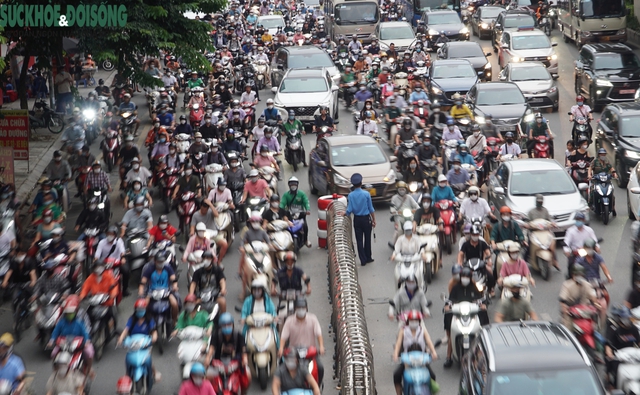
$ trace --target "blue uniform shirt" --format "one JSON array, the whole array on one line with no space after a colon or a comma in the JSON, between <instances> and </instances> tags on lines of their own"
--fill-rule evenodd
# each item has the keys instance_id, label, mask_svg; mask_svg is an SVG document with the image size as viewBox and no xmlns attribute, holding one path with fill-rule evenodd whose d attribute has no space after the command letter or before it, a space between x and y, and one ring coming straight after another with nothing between
<instances>
[{"instance_id":1,"label":"blue uniform shirt","mask_svg":"<svg viewBox=\"0 0 640 395\"><path fill-rule=\"evenodd\" d=\"M149 265L143 274L143 277L147 279L148 289L151 291L159 289L166 289L170 288L170 277L175 274L173 268L169 265L165 265L162 271L158 273L154 265Z\"/></svg>"},{"instance_id":2,"label":"blue uniform shirt","mask_svg":"<svg viewBox=\"0 0 640 395\"><path fill-rule=\"evenodd\" d=\"M348 204L346 214L348 216L352 213L357 216L362 216L369 215L375 212L372 203L371 195L366 191L359 187L358 187L348 194Z\"/></svg>"},{"instance_id":3,"label":"blue uniform shirt","mask_svg":"<svg viewBox=\"0 0 640 395\"><path fill-rule=\"evenodd\" d=\"M81 322L77 317L73 320L69 321L65 318L60 319L56 325L51 336L51 341L55 341L58 337L63 336L63 337L72 336L82 336L86 341L90 341L90 336L83 322Z\"/></svg>"},{"instance_id":4,"label":"blue uniform shirt","mask_svg":"<svg viewBox=\"0 0 640 395\"><path fill-rule=\"evenodd\" d=\"M126 326L129 331L129 335L134 335L138 334L150 336L153 331L156 330L156 324L154 320L150 318L150 319L144 321L140 324L138 318L131 316L127 322Z\"/></svg>"},{"instance_id":5,"label":"blue uniform shirt","mask_svg":"<svg viewBox=\"0 0 640 395\"><path fill-rule=\"evenodd\" d=\"M4 367L0 367L0 380L6 380L12 383L12 388L15 390L18 384L17 379L23 375L25 371L25 368L23 362L20 357L12 354L9 357Z\"/></svg>"}]
</instances>

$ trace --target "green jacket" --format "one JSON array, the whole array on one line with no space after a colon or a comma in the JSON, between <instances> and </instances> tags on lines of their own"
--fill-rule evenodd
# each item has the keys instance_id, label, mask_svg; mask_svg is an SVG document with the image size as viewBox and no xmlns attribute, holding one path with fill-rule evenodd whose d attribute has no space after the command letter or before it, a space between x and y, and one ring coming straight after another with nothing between
<instances>
[{"instance_id":1,"label":"green jacket","mask_svg":"<svg viewBox=\"0 0 640 395\"><path fill-rule=\"evenodd\" d=\"M287 121L283 123L283 127L286 135L289 136L289 131L297 129L301 134L304 130L304 127L300 120L295 119L293 123L291 123Z\"/></svg>"},{"instance_id":2,"label":"green jacket","mask_svg":"<svg viewBox=\"0 0 640 395\"><path fill-rule=\"evenodd\" d=\"M297 190L294 194L290 191L285 192L282 196L280 206L282 209L289 210L293 207L299 208L306 212L310 210L310 206L308 198L303 191Z\"/></svg>"},{"instance_id":3,"label":"green jacket","mask_svg":"<svg viewBox=\"0 0 640 395\"><path fill-rule=\"evenodd\" d=\"M208 313L203 310L197 312L193 318L191 316L187 311L183 311L179 316L175 328L177 330L183 329L189 326L195 326L206 329L210 328L214 322L208 320Z\"/></svg>"},{"instance_id":4,"label":"green jacket","mask_svg":"<svg viewBox=\"0 0 640 395\"><path fill-rule=\"evenodd\" d=\"M521 242L525 240L522 231L517 223L512 219L507 227L504 226L504 222L501 222L500 224L493 227L491 233L491 241L495 241L497 243L509 240Z\"/></svg>"},{"instance_id":5,"label":"green jacket","mask_svg":"<svg viewBox=\"0 0 640 395\"><path fill-rule=\"evenodd\" d=\"M352 73L341 73L341 83L349 83L355 81L355 77L356 77L354 72L350 72Z\"/></svg>"},{"instance_id":6,"label":"green jacket","mask_svg":"<svg viewBox=\"0 0 640 395\"><path fill-rule=\"evenodd\" d=\"M611 172L613 168L611 164L610 164L608 160L602 161L598 158L597 158L592 161L591 168L592 166L593 175L596 175L602 172L606 173L610 173Z\"/></svg>"},{"instance_id":7,"label":"green jacket","mask_svg":"<svg viewBox=\"0 0 640 395\"><path fill-rule=\"evenodd\" d=\"M196 87L204 87L204 82L202 81L203 80L199 78L194 81L191 79L188 80L187 84L190 90Z\"/></svg>"}]
</instances>

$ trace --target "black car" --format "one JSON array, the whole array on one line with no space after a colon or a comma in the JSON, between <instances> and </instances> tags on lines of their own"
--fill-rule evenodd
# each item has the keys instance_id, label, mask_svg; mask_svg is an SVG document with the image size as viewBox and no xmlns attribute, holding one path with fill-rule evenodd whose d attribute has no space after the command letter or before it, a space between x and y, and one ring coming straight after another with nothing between
<instances>
[{"instance_id":1,"label":"black car","mask_svg":"<svg viewBox=\"0 0 640 395\"><path fill-rule=\"evenodd\" d=\"M452 10L442 10L429 10L424 12L420 20L420 24L424 24L430 46L432 46L438 38L441 32L444 32L450 41L469 40L470 36L469 29L465 26L456 12Z\"/></svg>"},{"instance_id":2,"label":"black car","mask_svg":"<svg viewBox=\"0 0 640 395\"><path fill-rule=\"evenodd\" d=\"M478 8L471 18L471 29L473 34L479 36L480 39L484 38L490 38L492 33L493 24L497 18L505 9L501 7L491 6L483 6Z\"/></svg>"},{"instance_id":3,"label":"black car","mask_svg":"<svg viewBox=\"0 0 640 395\"><path fill-rule=\"evenodd\" d=\"M536 25L536 22L533 16L527 10L515 9L505 10L499 14L494 23L493 26L491 39L494 52L498 51L503 32L509 30L516 30L523 27L532 27Z\"/></svg>"},{"instance_id":4,"label":"black car","mask_svg":"<svg viewBox=\"0 0 640 395\"><path fill-rule=\"evenodd\" d=\"M636 90L640 87L640 60L628 46L618 43L593 43L584 45L580 51L579 58L575 63L575 91L585 97L592 110L596 111L604 105L610 103L628 101L633 101Z\"/></svg>"},{"instance_id":5,"label":"black car","mask_svg":"<svg viewBox=\"0 0 640 395\"><path fill-rule=\"evenodd\" d=\"M582 346L566 327L550 322L536 321L493 324L483 327L471 347L465 354L462 361L460 385L458 393L462 395L481 394L506 394L531 393L531 388L537 394L567 393L605 395L605 391L595 366Z\"/></svg>"},{"instance_id":6,"label":"black car","mask_svg":"<svg viewBox=\"0 0 640 395\"><path fill-rule=\"evenodd\" d=\"M515 83L505 82L488 82L476 84L467 94L466 100L471 109L474 113L476 123L481 124L485 124L485 116L488 114L492 115L494 124L503 135L507 132L513 132L517 139L520 131L525 130L525 123L533 122L534 116L528 102L519 88Z\"/></svg>"},{"instance_id":7,"label":"black car","mask_svg":"<svg viewBox=\"0 0 640 395\"><path fill-rule=\"evenodd\" d=\"M492 75L491 71L492 71L491 63L488 61L487 56L491 56L491 52L484 53L479 43L475 42L450 42L443 45L438 51L438 58L443 59L464 59L469 61L478 74L481 79L485 81L491 81Z\"/></svg>"},{"instance_id":8,"label":"black car","mask_svg":"<svg viewBox=\"0 0 640 395\"><path fill-rule=\"evenodd\" d=\"M272 86L278 86L289 69L314 67L315 68L326 68L329 72L334 83L339 83L340 77L340 71L335 65L330 56L322 49L312 45L307 45L303 46L298 46L280 47L275 53L272 60L271 69L271 80Z\"/></svg>"},{"instance_id":9,"label":"black car","mask_svg":"<svg viewBox=\"0 0 640 395\"><path fill-rule=\"evenodd\" d=\"M625 188L629 180L629 172L637 163L640 159L640 130L638 126L640 123L640 103L619 103L606 106L597 124L596 137L596 141L597 147L602 147L606 149L608 158L610 163L614 164L618 177L618 184L621 188Z\"/></svg>"},{"instance_id":10,"label":"black car","mask_svg":"<svg viewBox=\"0 0 640 395\"><path fill-rule=\"evenodd\" d=\"M429 97L432 103L437 103L443 106L451 106L453 103L452 96L457 93L464 96L470 88L474 86L478 81L478 76L469 61L462 59L453 59L449 60L436 60L432 62L429 71L429 78L427 82L427 88Z\"/></svg>"}]
</instances>

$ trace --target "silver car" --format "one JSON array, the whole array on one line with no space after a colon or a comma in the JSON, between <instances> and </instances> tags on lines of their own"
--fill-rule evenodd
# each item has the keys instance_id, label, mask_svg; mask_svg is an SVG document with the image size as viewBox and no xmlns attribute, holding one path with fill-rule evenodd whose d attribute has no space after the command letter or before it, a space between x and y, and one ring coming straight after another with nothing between
<instances>
[{"instance_id":1,"label":"silver car","mask_svg":"<svg viewBox=\"0 0 640 395\"><path fill-rule=\"evenodd\" d=\"M500 73L499 77L500 81L513 82L518 86L529 103L532 108L551 108L555 111L558 111L559 99L559 94L556 83L554 79L543 64L539 62L525 62L523 63L509 63Z\"/></svg>"},{"instance_id":2,"label":"silver car","mask_svg":"<svg viewBox=\"0 0 640 395\"><path fill-rule=\"evenodd\" d=\"M286 113L283 117L286 119L286 114L292 109L295 113L296 119L300 120L303 124L309 125L315 121L315 115L319 115L319 106L324 105L329 109L328 113L334 120L338 118L338 94L339 86L333 82L330 74L328 70L324 68L310 69L291 69L284 76L278 87L273 87L272 90L275 94L274 101L275 107Z\"/></svg>"},{"instance_id":3,"label":"silver car","mask_svg":"<svg viewBox=\"0 0 640 395\"><path fill-rule=\"evenodd\" d=\"M558 226L554 231L556 238L562 239L567 228L574 224L574 217L576 213L581 212L589 219L589 208L579 189L564 168L556 161L549 159L520 159L501 163L497 170L490 177L488 192L489 202L495 207L496 215L501 207L508 206L512 211L512 217L520 223L528 221L527 215L531 209L535 207L535 194L544 194L544 205ZM581 188L586 188L588 184L583 184Z\"/></svg>"}]
</instances>

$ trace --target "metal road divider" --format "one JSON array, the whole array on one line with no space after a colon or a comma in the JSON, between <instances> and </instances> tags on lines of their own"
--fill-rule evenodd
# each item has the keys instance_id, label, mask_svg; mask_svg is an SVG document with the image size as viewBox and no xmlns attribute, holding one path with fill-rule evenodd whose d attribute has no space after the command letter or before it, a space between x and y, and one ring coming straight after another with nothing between
<instances>
[{"instance_id":1,"label":"metal road divider","mask_svg":"<svg viewBox=\"0 0 640 395\"><path fill-rule=\"evenodd\" d=\"M352 224L351 219L343 214L346 210L346 203L334 199L327 209L327 228L329 296L333 307L331 322L335 342L334 365L334 378L340 383L340 395L376 395L374 373L373 354L370 343L367 327L362 296L357 274L356 261L352 239Z\"/></svg>"}]
</instances>

